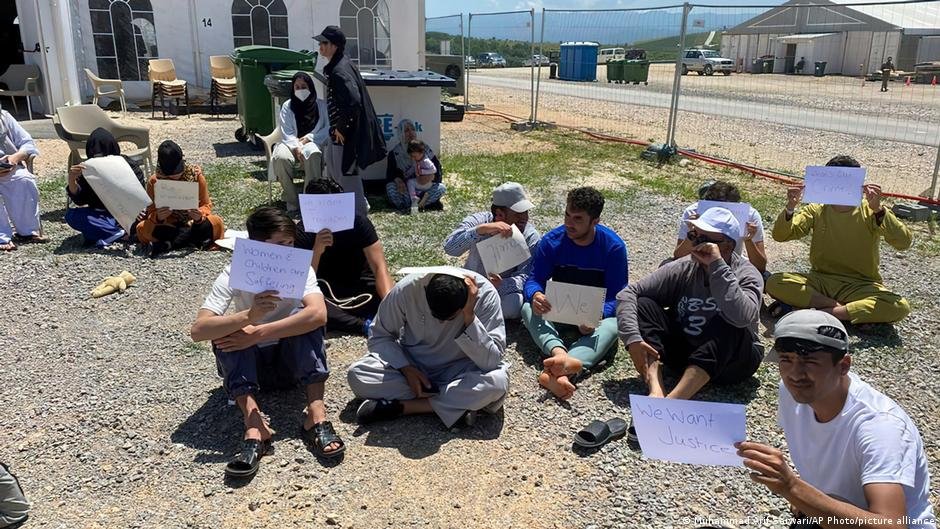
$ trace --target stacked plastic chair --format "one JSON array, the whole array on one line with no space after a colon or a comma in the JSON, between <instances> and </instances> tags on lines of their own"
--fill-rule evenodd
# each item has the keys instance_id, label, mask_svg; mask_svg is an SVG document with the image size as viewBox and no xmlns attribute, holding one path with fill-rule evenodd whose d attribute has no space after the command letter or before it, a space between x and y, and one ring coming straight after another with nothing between
<instances>
[{"instance_id":1,"label":"stacked plastic chair","mask_svg":"<svg viewBox=\"0 0 940 529\"><path fill-rule=\"evenodd\" d=\"M153 119L154 115L156 98L159 94L163 119L166 115L166 100L175 101L178 109L180 97L184 99L187 117L189 113L188 87L186 81L177 78L174 64L172 59L149 59L149 77L152 89L151 106Z\"/></svg>"},{"instance_id":2,"label":"stacked plastic chair","mask_svg":"<svg viewBox=\"0 0 940 529\"><path fill-rule=\"evenodd\" d=\"M210 106L213 117L219 115L219 102L223 99L237 99L237 88L235 66L231 58L225 55L220 56L209 56L209 62L211 79L210 98Z\"/></svg>"}]
</instances>

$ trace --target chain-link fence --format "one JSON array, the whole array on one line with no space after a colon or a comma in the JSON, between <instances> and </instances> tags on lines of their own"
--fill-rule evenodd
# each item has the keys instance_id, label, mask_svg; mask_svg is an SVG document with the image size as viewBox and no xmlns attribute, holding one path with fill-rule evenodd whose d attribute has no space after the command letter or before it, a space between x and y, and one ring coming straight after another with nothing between
<instances>
[{"instance_id":1,"label":"chain-link fence","mask_svg":"<svg viewBox=\"0 0 940 529\"><path fill-rule=\"evenodd\" d=\"M526 118L531 121L534 117L535 80L534 75L537 59L535 55L535 10L493 13L469 13L468 18L467 44L469 66L467 74L468 81L465 102L470 108L485 108ZM505 72L512 72L513 78L506 82Z\"/></svg>"},{"instance_id":2,"label":"chain-link fence","mask_svg":"<svg viewBox=\"0 0 940 529\"><path fill-rule=\"evenodd\" d=\"M456 95L464 95L466 78L465 71L466 55L466 45L464 19L462 14L429 18L425 19L425 64L427 69L452 78L456 81L457 85L451 92Z\"/></svg>"},{"instance_id":3,"label":"chain-link fence","mask_svg":"<svg viewBox=\"0 0 940 529\"><path fill-rule=\"evenodd\" d=\"M774 171L798 175L806 165L819 164L837 154L855 155L869 170L869 179L898 194L933 194L940 137L940 0L861 4L848 0L813 4L811 0L803 4L734 7L686 4L680 7L618 10L542 10L538 26L537 77L533 80L531 69L507 60L507 68L476 68L469 77L469 102L533 121L545 121L650 142L673 142L678 147ZM469 15L468 56L526 47L530 41L529 12Z\"/></svg>"}]
</instances>

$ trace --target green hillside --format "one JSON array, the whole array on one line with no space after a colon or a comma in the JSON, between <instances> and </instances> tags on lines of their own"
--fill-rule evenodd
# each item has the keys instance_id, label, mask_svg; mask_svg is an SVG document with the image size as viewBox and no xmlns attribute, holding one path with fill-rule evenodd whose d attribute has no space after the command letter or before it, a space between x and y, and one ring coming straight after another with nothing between
<instances>
[{"instance_id":1,"label":"green hillside","mask_svg":"<svg viewBox=\"0 0 940 529\"><path fill-rule=\"evenodd\" d=\"M634 43L630 47L645 49L649 60L676 60L679 44L679 36L665 38ZM686 35L686 48L690 48L704 45L704 42L708 39L709 32L702 33L691 33ZM721 38L721 33L719 32L712 41L710 48L715 49L720 48Z\"/></svg>"}]
</instances>

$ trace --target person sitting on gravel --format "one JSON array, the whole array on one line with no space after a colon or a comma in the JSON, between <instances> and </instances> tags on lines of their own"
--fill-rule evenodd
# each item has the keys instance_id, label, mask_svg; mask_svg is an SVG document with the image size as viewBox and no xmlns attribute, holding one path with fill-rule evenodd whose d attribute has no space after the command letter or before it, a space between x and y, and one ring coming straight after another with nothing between
<instances>
[{"instance_id":1,"label":"person sitting on gravel","mask_svg":"<svg viewBox=\"0 0 940 529\"><path fill-rule=\"evenodd\" d=\"M464 267L485 276L487 275L476 244L493 236L508 237L512 235L512 226L515 225L523 235L530 252L534 254L541 235L529 222L529 210L534 207L528 199L522 186L514 182L508 182L497 187L493 191L490 211L474 213L464 218L459 225L444 241L444 252L451 256L458 257L469 251ZM525 262L500 274L490 274L488 277L499 293L503 315L506 320L519 318L523 301L523 288L531 270L531 258Z\"/></svg>"},{"instance_id":2,"label":"person sitting on gravel","mask_svg":"<svg viewBox=\"0 0 940 529\"><path fill-rule=\"evenodd\" d=\"M283 137L271 154L270 167L271 177L280 182L282 187L282 198L290 215L298 215L300 209L297 189L294 183L295 163L301 164L304 169L304 186L315 180L321 179L323 175L323 157L322 152L328 144L329 127L328 112L325 100L317 97L314 81L308 73L300 71L295 73L292 79L292 88L291 97L282 104L277 120Z\"/></svg>"},{"instance_id":3,"label":"person sitting on gravel","mask_svg":"<svg viewBox=\"0 0 940 529\"><path fill-rule=\"evenodd\" d=\"M650 275L622 290L618 295L617 321L620 335L640 376L647 384L650 396L690 400L706 383L733 384L750 378L757 370L764 356L757 332L764 280L753 265L734 251L741 225L728 209L716 207L706 211L698 218L689 221L688 238L691 242L691 254L663 266ZM672 391L665 391L662 375L663 365L682 375Z\"/></svg>"},{"instance_id":4,"label":"person sitting on gravel","mask_svg":"<svg viewBox=\"0 0 940 529\"><path fill-rule=\"evenodd\" d=\"M455 268L452 273L412 274L401 280L381 303L368 343L368 353L349 367L347 377L353 393L364 400L356 412L359 424L396 418L402 415L435 413L448 429L462 420L465 425L473 425L479 410L495 413L502 407L509 385L508 365L504 360L506 337L498 293L485 277L470 271Z\"/></svg>"},{"instance_id":5,"label":"person sitting on gravel","mask_svg":"<svg viewBox=\"0 0 940 529\"><path fill-rule=\"evenodd\" d=\"M146 191L153 201L155 194L156 180L163 179L198 183L199 208L185 211L172 210L165 207L157 208L152 203L148 208L143 219L137 226L138 240L143 244L151 244L151 256L156 256L170 250L188 247L207 248L224 235L224 225L222 219L217 215L212 214L212 204L208 191L208 187L200 166L186 163L181 149L174 141L166 140L158 147L157 170L147 182Z\"/></svg>"},{"instance_id":6,"label":"person sitting on gravel","mask_svg":"<svg viewBox=\"0 0 940 529\"><path fill-rule=\"evenodd\" d=\"M874 323L895 323L910 313L909 302L883 286L880 271L880 238L898 250L908 249L912 243L912 233L881 201L882 196L880 186L869 184L864 187L865 200L858 206L808 204L795 211L801 200L803 190L801 185L790 187L787 192L787 204L776 220L772 233L774 240L781 242L799 239L812 232L809 257L811 271L806 274L788 272L774 274L767 280L766 292L778 302L770 305L770 315L777 318L792 308L816 308L832 314L840 320L863 326ZM838 156L827 162L828 166L861 167L856 160L847 156Z\"/></svg>"},{"instance_id":7,"label":"person sitting on gravel","mask_svg":"<svg viewBox=\"0 0 940 529\"><path fill-rule=\"evenodd\" d=\"M86 243L102 248L126 236L126 232L105 206L95 191L89 184L82 173L85 167L82 163L69 168L66 190L68 196L75 205L85 207L74 207L66 209L65 220L70 227L81 233ZM110 156L120 156L120 146L112 134L104 128L99 127L90 134L86 142L87 158ZM125 156L124 160L144 187L144 174L136 162Z\"/></svg>"},{"instance_id":8,"label":"person sitting on gravel","mask_svg":"<svg viewBox=\"0 0 940 529\"><path fill-rule=\"evenodd\" d=\"M850 370L852 362L845 327L836 317L818 310L799 310L786 315L777 322L774 331L775 347L780 375L778 417L796 472L790 466L781 450L750 440L736 445L752 479L788 501L798 520L790 528L842 527L857 524L867 527L902 527L914 529L936 529L936 519L930 499L930 478L924 443L914 422L897 403L871 386Z\"/></svg>"},{"instance_id":9,"label":"person sitting on gravel","mask_svg":"<svg viewBox=\"0 0 940 529\"><path fill-rule=\"evenodd\" d=\"M302 300L280 299L273 290L256 294L230 289L229 284L230 266L226 266L216 280L197 315L191 331L193 341L210 340L226 393L236 402L243 414L245 429L243 450L226 466L225 473L232 477L250 477L256 473L261 457L271 452L273 431L262 415L256 400L259 390L292 388L299 382L305 387L307 403L302 435L316 450L318 456L330 458L339 456L346 448L327 419L323 400L325 381L329 375L324 346L324 326L328 317L323 296L317 284L315 272L310 269ZM260 207L247 218L246 225L250 239L285 246L293 246L297 227L285 211L271 207ZM234 302L234 313L226 314L227 309Z\"/></svg>"},{"instance_id":10,"label":"person sitting on gravel","mask_svg":"<svg viewBox=\"0 0 940 529\"><path fill-rule=\"evenodd\" d=\"M43 243L48 240L40 234L41 229L39 205L39 192L36 182L36 178L27 167L27 163L30 158L38 155L38 151L32 138L8 112L0 108L0 140L2 147L0 154L0 250L5 251L17 250L14 241Z\"/></svg>"},{"instance_id":11,"label":"person sitting on gravel","mask_svg":"<svg viewBox=\"0 0 940 529\"><path fill-rule=\"evenodd\" d=\"M525 283L524 296L527 301L521 309L522 321L545 359L543 372L539 375L538 382L560 399L571 399L576 388L569 377L594 367L607 357L612 357L617 352L616 294L628 284L628 259L626 244L612 229L599 224L604 205L604 196L591 186L572 189L568 194L563 225L547 233L540 241L532 258L532 272ZM546 296L546 286L549 279L560 282L606 289L602 320L596 327L570 325L550 322L542 317L552 309L551 301Z\"/></svg>"},{"instance_id":12,"label":"person sitting on gravel","mask_svg":"<svg viewBox=\"0 0 940 529\"><path fill-rule=\"evenodd\" d=\"M760 214L755 208L751 207L743 241L737 236L734 252L740 256L745 256L758 271L765 275L767 262L766 252L764 242L764 233L763 222ZM687 237L689 229L688 221L696 219L703 212L697 211L700 203L696 202L687 207L684 211L679 223L677 244L673 254L673 259L679 259L692 253L693 242ZM700 195L701 200L736 203L741 201L741 193L735 185L724 181L716 181L705 187Z\"/></svg>"},{"instance_id":13,"label":"person sitting on gravel","mask_svg":"<svg viewBox=\"0 0 940 529\"><path fill-rule=\"evenodd\" d=\"M19 527L27 520L29 516L30 506L16 477L9 472L9 468L4 464L0 462L0 529Z\"/></svg>"},{"instance_id":14,"label":"person sitting on gravel","mask_svg":"<svg viewBox=\"0 0 940 529\"><path fill-rule=\"evenodd\" d=\"M409 182L413 183L416 178L416 164L425 158L431 161L436 169L432 181L442 186L438 189L443 196L442 171L442 166L432 149L425 143L417 138L416 127L411 119L402 119L398 125L398 136L399 142L388 154L387 159L386 182L386 192L388 200L392 207L400 211L411 209L412 199L409 189ZM439 197L429 197L428 203L425 207L429 209L443 209Z\"/></svg>"},{"instance_id":15,"label":"person sitting on gravel","mask_svg":"<svg viewBox=\"0 0 940 529\"><path fill-rule=\"evenodd\" d=\"M395 284L388 270L383 246L369 217L362 214L356 214L353 229L334 233L326 228L314 234L305 232L301 221L295 240L295 247L314 250L312 266L319 280L326 287L327 329L363 335L367 335L379 304ZM331 179L311 181L304 191L308 194L343 193L342 187Z\"/></svg>"}]
</instances>

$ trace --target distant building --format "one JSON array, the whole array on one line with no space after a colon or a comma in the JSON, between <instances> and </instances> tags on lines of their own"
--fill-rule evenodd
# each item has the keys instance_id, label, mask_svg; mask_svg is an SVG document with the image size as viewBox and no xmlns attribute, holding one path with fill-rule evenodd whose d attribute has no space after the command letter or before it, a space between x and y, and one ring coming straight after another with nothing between
<instances>
[{"instance_id":1,"label":"distant building","mask_svg":"<svg viewBox=\"0 0 940 529\"><path fill-rule=\"evenodd\" d=\"M722 56L734 59L740 70L749 71L753 60L769 55L775 57L773 73L792 73L795 65L801 58L805 58L804 74L812 74L815 61L827 61L826 72L857 76L876 70L890 56L898 70L913 71L916 63L940 59L940 2L908 4L881 4L842 6L856 0L793 0L769 10L724 32L721 43Z\"/></svg>"}]
</instances>

